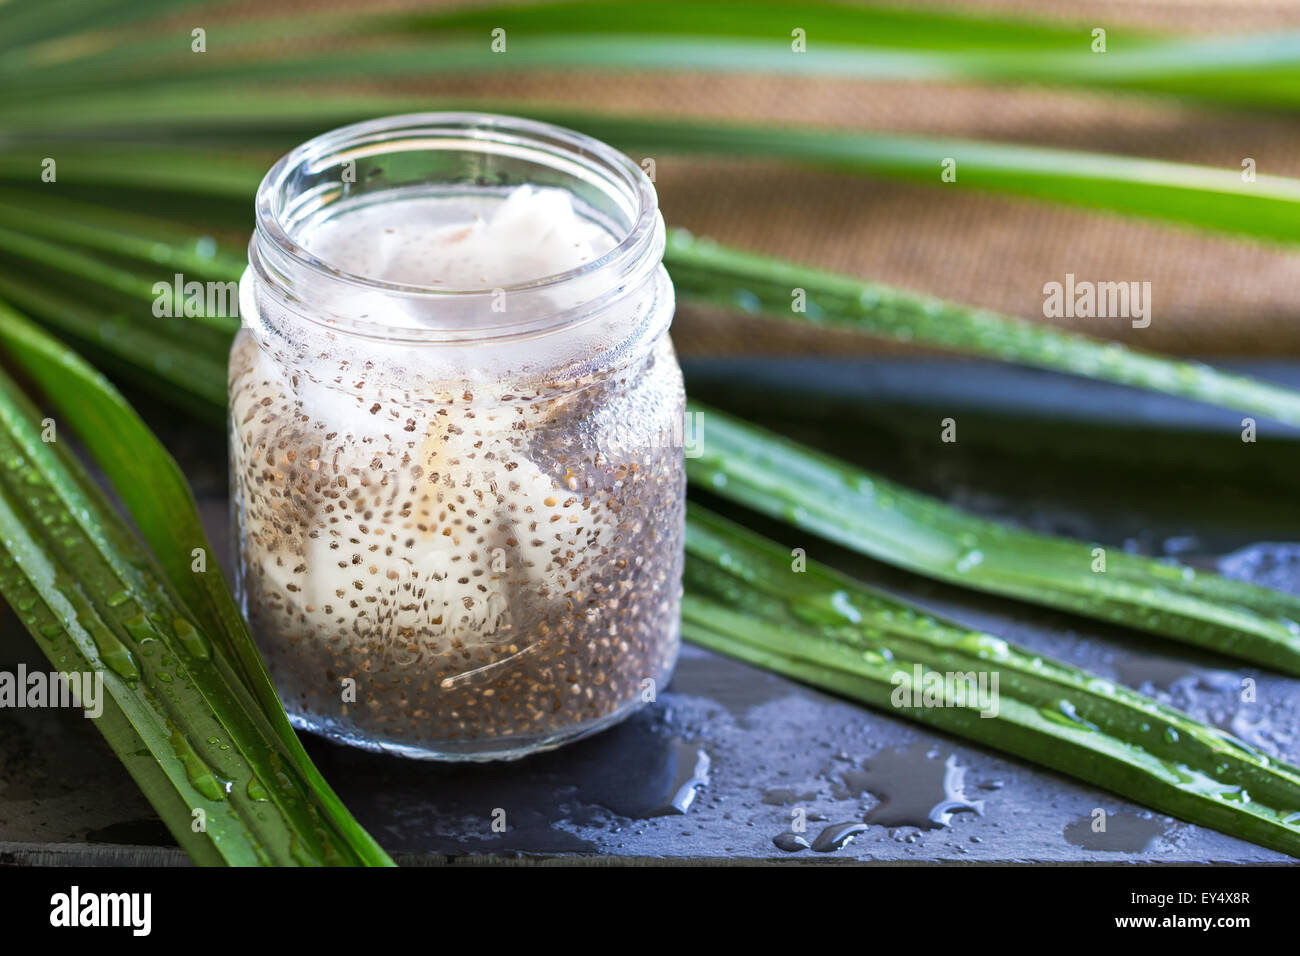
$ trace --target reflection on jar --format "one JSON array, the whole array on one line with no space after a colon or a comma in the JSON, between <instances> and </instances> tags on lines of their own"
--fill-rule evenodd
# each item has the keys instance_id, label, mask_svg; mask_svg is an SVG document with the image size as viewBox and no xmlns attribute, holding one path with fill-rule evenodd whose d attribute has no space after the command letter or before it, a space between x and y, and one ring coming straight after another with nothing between
<instances>
[{"instance_id":1,"label":"reflection on jar","mask_svg":"<svg viewBox=\"0 0 1300 956\"><path fill-rule=\"evenodd\" d=\"M582 736L620 719L653 697L670 677L678 649L684 522L683 389L668 333L674 296L662 264L663 230L652 187L633 163L602 144L540 123L463 114L432 114L359 124L313 140L271 170L258 193L258 226L240 296L245 325L232 349L230 373L231 468L240 599L295 724L360 746L443 760L513 757Z\"/></svg>"}]
</instances>

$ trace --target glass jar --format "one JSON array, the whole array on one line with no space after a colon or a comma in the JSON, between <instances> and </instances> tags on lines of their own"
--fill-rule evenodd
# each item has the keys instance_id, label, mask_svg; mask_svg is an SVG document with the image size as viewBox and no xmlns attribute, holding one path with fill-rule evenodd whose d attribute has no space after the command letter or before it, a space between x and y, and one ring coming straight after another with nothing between
<instances>
[{"instance_id":1,"label":"glass jar","mask_svg":"<svg viewBox=\"0 0 1300 956\"><path fill-rule=\"evenodd\" d=\"M683 385L668 331L674 308L673 288L663 267L664 229L653 186L635 163L603 143L551 125L500 116L443 113L402 116L354 125L316 137L279 160L259 187L249 265L240 287L242 324L230 360L230 457L238 596L294 725L353 745L420 758L454 760L513 758L582 737L626 717L668 682L678 654L684 536Z\"/></svg>"}]
</instances>

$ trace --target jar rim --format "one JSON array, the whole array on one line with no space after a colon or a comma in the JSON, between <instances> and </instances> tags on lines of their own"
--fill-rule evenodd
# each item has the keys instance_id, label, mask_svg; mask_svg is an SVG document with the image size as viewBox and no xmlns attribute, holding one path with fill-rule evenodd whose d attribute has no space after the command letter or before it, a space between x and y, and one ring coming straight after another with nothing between
<instances>
[{"instance_id":1,"label":"jar rim","mask_svg":"<svg viewBox=\"0 0 1300 956\"><path fill-rule=\"evenodd\" d=\"M593 137L553 124L500 114L469 112L428 112L395 115L339 127L304 142L279 159L262 179L255 200L256 228L252 243L265 239L275 251L303 267L356 287L384 293L447 300L515 293L533 293L609 270L632 269L653 247L656 235L661 233L656 190L644 171L626 155ZM340 151L369 144L391 148L404 137L428 139L432 150L434 140L489 143L539 149L563 161L585 165L588 169L620 177L627 198L636 203L630 230L606 253L568 270L493 288L455 289L430 285L394 282L347 271L324 262L294 239L282 218L286 212L284 198L289 179L300 169L335 163Z\"/></svg>"}]
</instances>

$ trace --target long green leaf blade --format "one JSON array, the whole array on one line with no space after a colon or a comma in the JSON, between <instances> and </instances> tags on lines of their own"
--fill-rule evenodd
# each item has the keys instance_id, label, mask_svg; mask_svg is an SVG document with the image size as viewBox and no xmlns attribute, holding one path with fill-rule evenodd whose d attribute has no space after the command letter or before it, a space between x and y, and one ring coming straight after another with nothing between
<instances>
[{"instance_id":1,"label":"long green leaf blade","mask_svg":"<svg viewBox=\"0 0 1300 956\"><path fill-rule=\"evenodd\" d=\"M0 112L0 124L33 135L107 129L147 136L158 129L219 132L223 140L269 127L317 131L328 125L414 109L477 109L508 112L577 129L614 144L635 157L687 154L754 157L843 172L932 184L938 188L969 188L1093 208L1272 241L1300 242L1300 180L1263 174L1243 183L1240 171L1098 153L971 140L805 128L799 129L617 116L508 103L438 103L418 98L350 96L324 98L302 93L265 93L252 101L237 92L199 97L163 90L159 94L107 95L87 103L87 118L22 102ZM69 182L180 190L229 197L250 196L267 164L247 157L164 145L58 143L34 140L20 149L0 150L0 178L26 183L45 157L57 159ZM946 161L956 161L957 180L944 184L940 177Z\"/></svg>"},{"instance_id":2,"label":"long green leaf blade","mask_svg":"<svg viewBox=\"0 0 1300 956\"><path fill-rule=\"evenodd\" d=\"M677 70L920 80L1039 83L1109 89L1132 89L1273 108L1300 106L1300 35L1294 31L1212 38L1155 35L1108 24L1105 56L1093 51L1093 25L946 9L906 9L892 5L674 0L643 8L606 0L568 2L357 16L342 11L290 20L271 14L211 25L208 54L196 59L180 35L115 36L113 45L91 42L33 56L20 46L0 62L28 97L64 94L91 86L136 87L242 85L380 76L424 76L553 68ZM267 37L317 40L311 49L266 56ZM490 42L495 29L505 30L507 50L494 49ZM383 38L370 45L342 42L360 37Z\"/></svg>"},{"instance_id":3,"label":"long green leaf blade","mask_svg":"<svg viewBox=\"0 0 1300 956\"><path fill-rule=\"evenodd\" d=\"M832 326L897 341L918 344L1160 392L1300 426L1300 392L1219 370L1199 362L1176 360L1109 342L1060 331L1042 323L1024 320L729 247L676 230L670 233L665 260L681 298L783 320ZM806 293L807 312L792 311L792 293L799 288Z\"/></svg>"},{"instance_id":4,"label":"long green leaf blade","mask_svg":"<svg viewBox=\"0 0 1300 956\"><path fill-rule=\"evenodd\" d=\"M230 685L248 696L248 706L235 713L256 714L281 756L282 771L299 781L304 797L311 797L319 822L360 862L381 865L392 863L384 852L352 818L310 760L288 721L252 638L217 567L188 488L173 459L116 390L72 352L0 302L0 338L8 355L44 392L65 423L71 425L124 502L146 542L152 547L168 584L177 593L198 629L216 649L215 658L232 668ZM205 570L196 573L194 561L202 552Z\"/></svg>"},{"instance_id":5,"label":"long green leaf blade","mask_svg":"<svg viewBox=\"0 0 1300 956\"><path fill-rule=\"evenodd\" d=\"M0 226L55 241L65 242L183 272L187 279L206 278L237 281L246 265L246 252L239 255L224 247L211 235L202 235L169 220L108 209L93 203L0 188Z\"/></svg>"},{"instance_id":6,"label":"long green leaf blade","mask_svg":"<svg viewBox=\"0 0 1300 956\"><path fill-rule=\"evenodd\" d=\"M346 845L321 828L309 794L285 769L268 725L184 608L169 600L164 587L150 579L149 565L73 463L41 435L42 427L7 377L0 374L0 538L3 542L5 595L52 661L65 673L99 674L113 703L109 743L126 747L135 741L123 729L123 720L162 772L147 774L145 794L170 816L164 822L199 861L234 864L355 862ZM128 765L136 753L118 751Z\"/></svg>"},{"instance_id":7,"label":"long green leaf blade","mask_svg":"<svg viewBox=\"0 0 1300 956\"><path fill-rule=\"evenodd\" d=\"M1139 629L1300 676L1300 597L1125 553L1090 543L1034 533L968 514L868 472L694 402L690 407L702 426L699 455L687 459L688 478L699 487L894 566L960 586L1008 596Z\"/></svg>"},{"instance_id":8,"label":"long green leaf blade","mask_svg":"<svg viewBox=\"0 0 1300 956\"><path fill-rule=\"evenodd\" d=\"M972 631L907 606L813 562L796 573L784 548L694 506L688 520L684 634L692 641L901 716L1038 763L1153 808L1300 857L1300 768L1276 761L1223 732L1126 688L990 635ZM979 676L985 676L986 700L978 696Z\"/></svg>"},{"instance_id":9,"label":"long green leaf blade","mask_svg":"<svg viewBox=\"0 0 1300 956\"><path fill-rule=\"evenodd\" d=\"M159 304L166 304L168 313L186 315L196 323L231 335L238 327L238 317L200 309L187 313L184 288L176 289L175 274L151 278L121 267L99 257L27 234L0 226L0 252L67 275L78 280L98 284L150 309ZM123 247L122 254L129 254L130 250ZM227 298L232 299L234 294L232 289Z\"/></svg>"},{"instance_id":10,"label":"long green leaf blade","mask_svg":"<svg viewBox=\"0 0 1300 956\"><path fill-rule=\"evenodd\" d=\"M226 395L226 359L230 341L220 339L210 347L202 341L202 327L185 318L140 320L138 312L86 301L88 297L54 291L48 284L32 280L12 268L0 264L0 297L84 348L88 348L167 401L183 400L196 413L214 422L224 423Z\"/></svg>"}]
</instances>

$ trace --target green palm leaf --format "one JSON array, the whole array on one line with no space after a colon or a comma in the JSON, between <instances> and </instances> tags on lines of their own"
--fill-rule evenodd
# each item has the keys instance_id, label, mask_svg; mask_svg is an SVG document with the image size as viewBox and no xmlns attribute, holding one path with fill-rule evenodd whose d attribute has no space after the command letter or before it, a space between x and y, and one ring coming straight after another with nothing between
<instances>
[{"instance_id":1,"label":"green palm leaf","mask_svg":"<svg viewBox=\"0 0 1300 956\"><path fill-rule=\"evenodd\" d=\"M185 0L9 0L0 18L0 196L0 294L118 371L214 420L221 419L231 318L204 314L168 321L139 318L173 272L228 282L239 276L251 192L276 153L331 125L400 111L479 108L528 115L584 130L637 156L735 156L1074 205L1280 243L1300 240L1300 181L1168 162L973 140L600 114L555 104L448 101L436 96L352 91L354 80L425 78L537 68L734 72L864 79L1024 82L1153 93L1260 108L1300 107L1300 34L1189 39L1113 28L1100 55L1084 26L963 12L852 5L669 0L647 8L598 0L421 13L328 12L300 17L221 17L217 6ZM221 771L247 785L271 753L285 760L319 827L281 800L264 831L233 801L221 842L187 837L182 824L207 785L201 756L178 745L155 698L117 685L101 728L190 854L201 862L275 862L389 862L349 816L301 750L220 574L192 574L189 556L207 546L185 483L167 453L105 379L12 310L0 307L5 357L44 391L119 493L152 553L146 553L63 450L36 448L32 407L10 381L0 378L0 456L14 465L0 477L0 526L9 558L0 585L53 662L111 670L142 655L109 584L161 618L187 621L214 646L203 702L192 701L189 734L221 725L245 762ZM913 660L929 669L977 663L982 651L1001 646L1017 682L1009 718L989 723L951 712L905 714L1072 773L1165 810L1294 853L1300 777L1214 730L1060 663L1023 661L993 637L964 635L819 568L796 588L781 573L780 549L697 509L692 513L686 629L699 642L880 707L888 676L875 659ZM985 560L952 580L1129 624L1289 670L1296 666L1295 602L1282 595L1139 560L1121 559L1116 582L1088 580L1076 566L1083 544L1033 536L964 515L896 487L889 492L908 506L885 514L874 477L711 412L723 431L718 449L692 466L692 479L739 502L905 567L943 577L953 549L973 536L990 541ZM736 250L673 231L666 259L682 299L797 322L812 322L1148 388L1300 425L1300 395L1285 389L864 281ZM95 559L79 562L50 529L72 520ZM1169 760L1186 760L1215 785L1203 793L1178 782ZM269 57L266 42L289 34L309 44ZM190 631L172 626L165 642L183 656ZM44 158L58 161L58 184L36 182ZM873 610L867 623L844 619L844 603ZM205 29L208 53L190 52L192 28ZM793 289L807 293L807 312L789 310ZM494 54L489 39L502 27L509 51ZM821 497L782 479L793 468ZM32 491L20 476L34 473L52 493ZM1252 806L1229 795L1250 786ZM1172 729L1162 743L1142 735Z\"/></svg>"}]
</instances>

